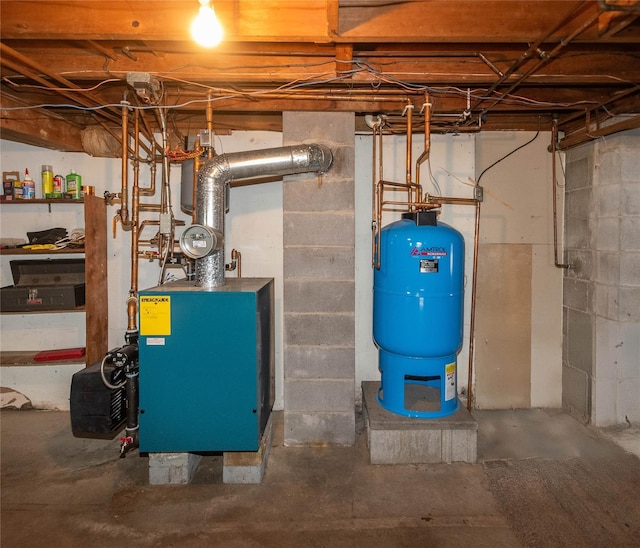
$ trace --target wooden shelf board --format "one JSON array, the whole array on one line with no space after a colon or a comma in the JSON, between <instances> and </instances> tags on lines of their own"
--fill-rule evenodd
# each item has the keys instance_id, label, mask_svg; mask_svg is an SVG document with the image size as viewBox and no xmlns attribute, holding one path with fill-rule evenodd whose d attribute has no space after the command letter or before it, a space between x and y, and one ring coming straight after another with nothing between
<instances>
[{"instance_id":1,"label":"wooden shelf board","mask_svg":"<svg viewBox=\"0 0 640 548\"><path fill-rule=\"evenodd\" d=\"M83 254L85 251L84 247L79 248L64 248L57 250L37 250L18 248L0 248L0 255L44 255L49 254L54 255L77 254Z\"/></svg>"},{"instance_id":2,"label":"wooden shelf board","mask_svg":"<svg viewBox=\"0 0 640 548\"><path fill-rule=\"evenodd\" d=\"M35 361L35 356L39 351L2 351L0 354L0 366L29 366L70 365L85 364L85 358L48 361Z\"/></svg>"},{"instance_id":3,"label":"wooden shelf board","mask_svg":"<svg viewBox=\"0 0 640 548\"><path fill-rule=\"evenodd\" d=\"M15 200L0 200L0 204L5 205L17 205L40 204L66 204L75 203L82 204L84 199L27 199L29 200L21 199Z\"/></svg>"},{"instance_id":4,"label":"wooden shelf board","mask_svg":"<svg viewBox=\"0 0 640 548\"><path fill-rule=\"evenodd\" d=\"M0 311L0 315L14 315L37 314L49 314L68 313L85 312L85 307L83 306L70 309L41 310L15 311Z\"/></svg>"}]
</instances>

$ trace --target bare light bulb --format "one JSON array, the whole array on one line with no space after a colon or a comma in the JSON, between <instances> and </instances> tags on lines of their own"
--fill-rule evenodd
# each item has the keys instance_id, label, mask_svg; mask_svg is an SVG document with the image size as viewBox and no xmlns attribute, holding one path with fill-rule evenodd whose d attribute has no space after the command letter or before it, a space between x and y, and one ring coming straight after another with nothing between
<instances>
[{"instance_id":1,"label":"bare light bulb","mask_svg":"<svg viewBox=\"0 0 640 548\"><path fill-rule=\"evenodd\" d=\"M194 20L191 26L191 33L193 38L196 42L204 47L213 47L219 44L223 38L224 32L223 28L208 0L200 0L201 5L198 16Z\"/></svg>"}]
</instances>

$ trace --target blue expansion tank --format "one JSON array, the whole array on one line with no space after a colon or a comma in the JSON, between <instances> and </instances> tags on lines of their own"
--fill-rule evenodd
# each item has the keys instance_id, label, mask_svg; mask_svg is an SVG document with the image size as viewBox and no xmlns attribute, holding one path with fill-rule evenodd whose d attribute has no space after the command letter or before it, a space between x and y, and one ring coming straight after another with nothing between
<instances>
[{"instance_id":1,"label":"blue expansion tank","mask_svg":"<svg viewBox=\"0 0 640 548\"><path fill-rule=\"evenodd\" d=\"M456 356L461 347L463 334L464 240L460 233L446 224L437 222L435 211L405 213L402 219L384 227L380 234L380 268L374 271L373 334L379 350L379 368L381 372L381 384L378 394L378 402L387 410L404 416L420 418L434 418L448 416L458 409ZM439 389L439 403L426 401L413 408L405 397L406 385L419 385L414 391L420 393L420 387L433 387L425 390L425 394L433 393L433 388Z\"/></svg>"}]
</instances>

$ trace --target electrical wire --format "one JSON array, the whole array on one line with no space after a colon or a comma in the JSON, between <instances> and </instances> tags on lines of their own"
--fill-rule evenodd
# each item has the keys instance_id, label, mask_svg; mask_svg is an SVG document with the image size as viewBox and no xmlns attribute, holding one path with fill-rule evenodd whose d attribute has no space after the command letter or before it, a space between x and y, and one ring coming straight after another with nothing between
<instances>
[{"instance_id":1,"label":"electrical wire","mask_svg":"<svg viewBox=\"0 0 640 548\"><path fill-rule=\"evenodd\" d=\"M519 146L510 152L499 159L483 170L477 180L476 185L479 185L482 177L488 170L492 168L496 165L515 153L521 149L527 146L537 139L540 133L539 128L534 136L534 137L525 143Z\"/></svg>"}]
</instances>

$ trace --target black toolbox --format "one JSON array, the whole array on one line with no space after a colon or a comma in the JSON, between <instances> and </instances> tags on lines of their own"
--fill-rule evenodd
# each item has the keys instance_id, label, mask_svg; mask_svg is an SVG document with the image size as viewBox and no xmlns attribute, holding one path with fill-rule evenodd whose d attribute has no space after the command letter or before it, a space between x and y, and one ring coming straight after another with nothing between
<instances>
[{"instance_id":1,"label":"black toolbox","mask_svg":"<svg viewBox=\"0 0 640 548\"><path fill-rule=\"evenodd\" d=\"M2 312L22 312L56 310L67 310L85 306L85 264L83 259L46 259L44 260L14 260L10 262L12 277L15 285L0 288L0 308Z\"/></svg>"}]
</instances>

